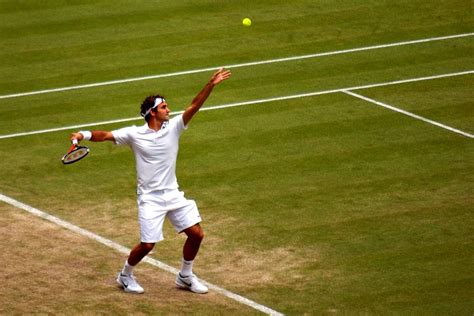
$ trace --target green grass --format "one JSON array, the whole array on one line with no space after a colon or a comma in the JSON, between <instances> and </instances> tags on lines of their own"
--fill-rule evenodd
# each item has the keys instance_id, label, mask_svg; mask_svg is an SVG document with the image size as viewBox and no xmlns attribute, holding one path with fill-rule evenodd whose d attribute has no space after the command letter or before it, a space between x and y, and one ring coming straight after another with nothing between
<instances>
[{"instance_id":1,"label":"green grass","mask_svg":"<svg viewBox=\"0 0 474 316\"><path fill-rule=\"evenodd\" d=\"M182 137L178 166L178 181L188 197L196 200L203 216L206 239L196 263L196 272L204 279L286 314L389 314L472 315L473 277L472 203L474 146L471 139L341 93L323 95L199 113ZM246 62L472 32L472 4L468 1L337 1L265 1L201 2L183 1L159 3L148 1L85 1L5 2L0 3L0 95ZM131 248L137 241L134 161L129 149L90 142L91 155L77 164L63 167L59 160L68 146L68 135L72 130L0 140L0 192L48 212ZM233 78L217 87L206 106L349 87L470 70L474 69L472 36L450 40L233 69ZM137 116L139 105L145 96L158 91L166 95L173 110L182 110L209 78L210 72L145 81L0 100L0 135ZM361 90L357 93L473 134L473 75L461 76ZM114 303L116 288L99 284L90 290L103 296L83 310L76 292L68 294L76 306L68 310L49 303L40 312L120 313L122 306ZM153 257L178 267L183 239L168 224L165 228L166 240L157 246ZM214 301L215 296L198 303L196 313L230 314L249 313L248 307ZM105 258L88 258L87 263L102 266L100 276L113 275L123 262L110 250L102 249ZM138 312L153 313L155 306L148 296L132 303ZM160 306L163 314L192 312L192 305ZM9 313L27 313L32 311L19 304L8 304ZM75 254L66 250L57 262L74 262ZM251 27L241 27L241 19L248 16L254 21ZM92 127L108 130L137 122ZM159 293L145 272L139 278ZM41 250L31 256L36 263L41 262ZM11 223L11 209L0 216ZM37 246L49 248L47 234L40 237L46 242ZM83 252L96 251L92 242ZM99 277L88 271L84 279ZM7 249L20 258L23 252ZM59 240L57 231L50 237Z\"/></svg>"}]
</instances>

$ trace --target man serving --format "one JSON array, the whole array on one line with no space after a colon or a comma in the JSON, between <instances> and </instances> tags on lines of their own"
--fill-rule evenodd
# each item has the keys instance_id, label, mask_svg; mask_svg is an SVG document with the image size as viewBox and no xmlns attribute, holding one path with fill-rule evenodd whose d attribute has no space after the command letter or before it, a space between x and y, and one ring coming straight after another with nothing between
<instances>
[{"instance_id":1,"label":"man serving","mask_svg":"<svg viewBox=\"0 0 474 316\"><path fill-rule=\"evenodd\" d=\"M134 267L153 249L155 244L163 239L162 227L166 216L178 233L184 232L187 236L183 249L182 267L176 278L176 286L197 293L208 293L208 288L199 281L192 271L194 261L204 236L204 232L200 225L201 219L196 203L192 200L185 199L183 192L179 191L176 175L176 163L181 133L187 128L190 121L199 110L210 94L214 87L231 76L231 72L222 68L213 74L209 81L183 113L170 119L169 116L170 110L166 101L161 95L148 96L141 105L141 114L147 123L138 127L132 126L112 131L82 131L72 134L70 139L79 141L86 140L96 142L111 141L118 145L127 145L132 149L136 161L137 183L137 198L141 241L131 251L122 270L117 277L118 284L123 287L125 292L134 293L143 293L144 289L137 282L133 274Z\"/></svg>"}]
</instances>

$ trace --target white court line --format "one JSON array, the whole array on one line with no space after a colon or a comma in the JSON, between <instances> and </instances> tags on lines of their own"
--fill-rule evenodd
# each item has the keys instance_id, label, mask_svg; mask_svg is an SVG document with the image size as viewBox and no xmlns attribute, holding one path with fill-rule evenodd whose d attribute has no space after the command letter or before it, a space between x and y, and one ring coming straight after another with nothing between
<instances>
[{"instance_id":1,"label":"white court line","mask_svg":"<svg viewBox=\"0 0 474 316\"><path fill-rule=\"evenodd\" d=\"M0 200L10 205L28 212L36 216L49 221L68 230L100 243L121 253L127 255L132 250L113 241L96 234L57 217L49 214L43 211L23 203L0 193ZM270 308L260 304L208 282L201 280L208 288L222 295L269 315L284 315ZM160 261L146 256L143 261L170 273L177 274L179 270Z\"/></svg>"},{"instance_id":2,"label":"white court line","mask_svg":"<svg viewBox=\"0 0 474 316\"><path fill-rule=\"evenodd\" d=\"M346 91L342 91L342 92L352 96L374 104L378 105L396 112L398 112L411 117L445 129L462 135L470 138L474 138L474 135L462 131L448 126L432 120L426 118L412 113L398 108L367 97L361 95L356 93L345 90Z\"/></svg>"},{"instance_id":3,"label":"white court line","mask_svg":"<svg viewBox=\"0 0 474 316\"><path fill-rule=\"evenodd\" d=\"M474 33L465 33L446 36L399 42L386 44L363 47L328 52L281 58L260 61L237 64L234 64L223 66L228 69L246 67L267 64L292 61L320 57L358 52L372 50L424 43L473 36ZM0 96L0 99L14 98L19 97L41 94L88 88L111 85L162 78L200 73L204 72L213 71L218 69L222 66L220 66L211 67L163 74L160 74L140 77L109 81L65 87L49 89L4 95Z\"/></svg>"},{"instance_id":4,"label":"white court line","mask_svg":"<svg viewBox=\"0 0 474 316\"><path fill-rule=\"evenodd\" d=\"M464 75L474 74L474 70L444 74L422 77L373 84L349 87L338 89L329 90L284 96L265 99L247 101L201 108L200 111L206 111L256 104L287 100L314 96L328 94L357 90L401 84L422 81L431 80ZM0 135L0 139L4 139L38 134L68 130L75 130L86 127L105 125L138 120L142 120L144 118L136 116L136 117L106 121L83 124L40 130L10 134ZM175 115L183 112L182 110L177 112L173 112L170 114Z\"/></svg>"}]
</instances>

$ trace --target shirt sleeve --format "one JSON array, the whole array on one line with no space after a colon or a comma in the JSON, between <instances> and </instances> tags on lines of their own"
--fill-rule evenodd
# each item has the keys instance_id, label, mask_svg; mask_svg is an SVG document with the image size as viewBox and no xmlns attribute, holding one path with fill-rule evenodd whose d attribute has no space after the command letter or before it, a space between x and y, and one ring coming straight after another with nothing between
<instances>
[{"instance_id":1,"label":"shirt sleeve","mask_svg":"<svg viewBox=\"0 0 474 316\"><path fill-rule=\"evenodd\" d=\"M116 146L117 145L130 145L131 137L132 133L135 128L135 126L130 126L132 127L127 127L112 131L113 136L114 136Z\"/></svg>"},{"instance_id":2,"label":"shirt sleeve","mask_svg":"<svg viewBox=\"0 0 474 316\"><path fill-rule=\"evenodd\" d=\"M178 134L180 134L189 127L184 125L183 116L182 114L181 114L174 117L170 120L170 124L171 128L175 130Z\"/></svg>"}]
</instances>

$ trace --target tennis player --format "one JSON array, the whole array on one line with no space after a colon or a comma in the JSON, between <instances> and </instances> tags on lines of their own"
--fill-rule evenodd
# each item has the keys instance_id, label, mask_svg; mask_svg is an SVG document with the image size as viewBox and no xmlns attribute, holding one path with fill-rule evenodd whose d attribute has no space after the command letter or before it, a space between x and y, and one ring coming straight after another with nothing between
<instances>
[{"instance_id":1,"label":"tennis player","mask_svg":"<svg viewBox=\"0 0 474 316\"><path fill-rule=\"evenodd\" d=\"M180 135L187 128L190 121L199 110L210 94L214 87L231 76L231 72L222 68L213 74L209 81L183 113L170 119L170 110L164 97L157 95L147 97L141 105L141 114L147 122L142 126L132 126L112 131L82 131L72 134L70 139L79 141L86 140L96 142L111 141L118 145L128 145L133 152L136 160L137 184L137 198L141 240L131 251L122 270L117 277L117 283L128 293L143 293L144 289L139 285L133 274L134 267L153 249L155 244L163 239L162 227L166 216L178 233L184 232L187 236L183 249L182 267L176 278L175 282L177 287L201 294L208 292L208 288L200 282L193 272L193 263L205 234L200 226L201 218L196 203L184 197L184 193L179 190L175 169L178 152Z\"/></svg>"}]
</instances>

